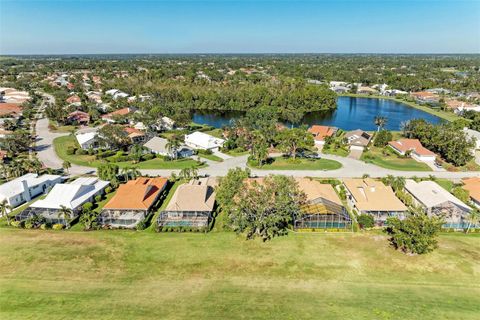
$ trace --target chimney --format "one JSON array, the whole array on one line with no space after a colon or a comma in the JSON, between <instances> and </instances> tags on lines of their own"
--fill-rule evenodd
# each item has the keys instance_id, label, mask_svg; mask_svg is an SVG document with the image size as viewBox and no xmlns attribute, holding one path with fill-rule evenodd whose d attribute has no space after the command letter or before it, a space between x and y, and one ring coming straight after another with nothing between
<instances>
[{"instance_id":1,"label":"chimney","mask_svg":"<svg viewBox=\"0 0 480 320\"><path fill-rule=\"evenodd\" d=\"M26 180L22 180L22 184L24 192L24 197L27 202L31 200L31 198L29 190L28 184Z\"/></svg>"}]
</instances>

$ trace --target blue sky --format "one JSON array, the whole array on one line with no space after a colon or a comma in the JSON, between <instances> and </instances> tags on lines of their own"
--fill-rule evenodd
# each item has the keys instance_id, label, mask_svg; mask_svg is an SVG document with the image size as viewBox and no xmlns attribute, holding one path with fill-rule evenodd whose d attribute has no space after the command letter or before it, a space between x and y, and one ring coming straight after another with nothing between
<instances>
[{"instance_id":1,"label":"blue sky","mask_svg":"<svg viewBox=\"0 0 480 320\"><path fill-rule=\"evenodd\" d=\"M480 53L480 1L433 0L401 1L390 0L376 1L333 0L287 1L220 0L212 1L119 1L68 0L58 1L46 1L0 0L0 54L126 53L251 53L278 52L405 53Z\"/></svg>"}]
</instances>

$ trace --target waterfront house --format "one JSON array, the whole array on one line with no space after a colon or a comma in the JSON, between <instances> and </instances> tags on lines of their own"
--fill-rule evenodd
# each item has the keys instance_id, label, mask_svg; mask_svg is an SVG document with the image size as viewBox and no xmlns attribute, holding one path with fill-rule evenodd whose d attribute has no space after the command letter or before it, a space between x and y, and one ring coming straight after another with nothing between
<instances>
[{"instance_id":1,"label":"waterfront house","mask_svg":"<svg viewBox=\"0 0 480 320\"><path fill-rule=\"evenodd\" d=\"M398 139L400 140L392 141L388 142L388 146L398 153L403 156L407 155L410 152L411 157L417 161L428 162L432 162L436 160L436 154L429 150L424 147L418 139Z\"/></svg>"},{"instance_id":2,"label":"waterfront house","mask_svg":"<svg viewBox=\"0 0 480 320\"><path fill-rule=\"evenodd\" d=\"M202 149L207 150L218 151L223 145L225 141L224 139L217 138L208 134L201 132L197 131L192 133L185 136L185 144L189 147L196 149Z\"/></svg>"},{"instance_id":3,"label":"waterfront house","mask_svg":"<svg viewBox=\"0 0 480 320\"><path fill-rule=\"evenodd\" d=\"M322 184L318 181L307 178L301 178L296 180L301 191L305 193L306 197L306 203L300 209L300 213L294 215L294 228L297 229L347 229L351 228L351 220L335 190L330 184Z\"/></svg>"},{"instance_id":4,"label":"waterfront house","mask_svg":"<svg viewBox=\"0 0 480 320\"><path fill-rule=\"evenodd\" d=\"M345 134L345 138L346 142L350 147L351 150L364 150L365 146L366 148L370 142L373 136L369 133L360 129L356 130L350 131Z\"/></svg>"},{"instance_id":5,"label":"waterfront house","mask_svg":"<svg viewBox=\"0 0 480 320\"><path fill-rule=\"evenodd\" d=\"M312 125L308 130L312 135L313 133L314 140L316 145L324 145L325 143L325 138L330 137L335 135L338 129L338 128L334 127L319 125Z\"/></svg>"},{"instance_id":6,"label":"waterfront house","mask_svg":"<svg viewBox=\"0 0 480 320\"><path fill-rule=\"evenodd\" d=\"M166 208L160 214L157 221L159 227L176 227L180 226L201 227L207 227L212 218L212 213L215 206L215 196L214 187L216 184L216 180L212 178L202 178L200 179L192 180L188 183L180 185L176 190Z\"/></svg>"},{"instance_id":7,"label":"waterfront house","mask_svg":"<svg viewBox=\"0 0 480 320\"><path fill-rule=\"evenodd\" d=\"M376 224L380 226L384 225L388 217L398 217L402 220L408 208L398 199L390 186L386 186L382 182L369 178L365 179L345 179L343 182L346 192L348 206L359 214L368 214L373 216Z\"/></svg>"},{"instance_id":8,"label":"waterfront house","mask_svg":"<svg viewBox=\"0 0 480 320\"><path fill-rule=\"evenodd\" d=\"M438 103L440 99L440 97L435 93L424 91L420 91L422 92L414 92L410 94L416 101L416 102L421 104L428 103Z\"/></svg>"},{"instance_id":9,"label":"waterfront house","mask_svg":"<svg viewBox=\"0 0 480 320\"><path fill-rule=\"evenodd\" d=\"M129 228L135 228L140 222L146 218L148 214L158 201L162 193L166 188L168 180L165 178L151 178L141 177L134 180L128 181L127 183L120 185L116 193L103 208L101 213L98 218L99 224L105 226Z\"/></svg>"},{"instance_id":10,"label":"waterfront house","mask_svg":"<svg viewBox=\"0 0 480 320\"><path fill-rule=\"evenodd\" d=\"M33 203L26 209L14 217L18 221L23 221L36 216L41 216L49 223L56 224L54 223L65 224L68 217L64 217L61 213L62 205L72 212L70 219L77 218L81 211L82 205L88 202L92 202L96 196L104 193L104 189L108 186L109 182L101 180L95 177L81 177L69 183L56 183L46 197Z\"/></svg>"},{"instance_id":11,"label":"waterfront house","mask_svg":"<svg viewBox=\"0 0 480 320\"><path fill-rule=\"evenodd\" d=\"M430 216L442 217L444 220L443 228L463 229L468 227L467 217L472 209L466 204L457 198L433 181L425 181L417 182L408 178L405 184L405 191L410 194L415 205L421 208L424 212Z\"/></svg>"},{"instance_id":12,"label":"waterfront house","mask_svg":"<svg viewBox=\"0 0 480 320\"><path fill-rule=\"evenodd\" d=\"M44 193L56 184L62 182L62 177L58 175L40 175L33 173L29 173L0 185L0 202L5 200L9 206L13 208L30 201L37 196Z\"/></svg>"}]
</instances>

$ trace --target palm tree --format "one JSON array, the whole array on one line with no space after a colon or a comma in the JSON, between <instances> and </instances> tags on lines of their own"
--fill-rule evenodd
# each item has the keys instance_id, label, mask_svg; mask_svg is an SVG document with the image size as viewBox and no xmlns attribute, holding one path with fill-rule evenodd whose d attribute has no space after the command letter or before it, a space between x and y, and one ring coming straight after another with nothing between
<instances>
[{"instance_id":1,"label":"palm tree","mask_svg":"<svg viewBox=\"0 0 480 320\"><path fill-rule=\"evenodd\" d=\"M178 148L181 146L181 141L178 135L172 135L168 141L166 145L167 150L172 154L174 159L177 159L178 154L177 153Z\"/></svg>"},{"instance_id":2,"label":"palm tree","mask_svg":"<svg viewBox=\"0 0 480 320\"><path fill-rule=\"evenodd\" d=\"M476 225L479 222L480 218L480 211L477 209L475 209L471 211L468 217L468 222L469 222L468 226L466 230L466 233L468 233L472 225Z\"/></svg>"},{"instance_id":3,"label":"palm tree","mask_svg":"<svg viewBox=\"0 0 480 320\"><path fill-rule=\"evenodd\" d=\"M143 146L139 145L134 145L130 150L130 156L132 157L133 161L133 163L139 163L143 154L144 150Z\"/></svg>"},{"instance_id":4,"label":"palm tree","mask_svg":"<svg viewBox=\"0 0 480 320\"><path fill-rule=\"evenodd\" d=\"M4 200L0 203L0 214L2 217L5 216L7 220L7 224L9 225L10 223L10 219L8 214L9 212L12 208L7 202L8 201Z\"/></svg>"},{"instance_id":5,"label":"palm tree","mask_svg":"<svg viewBox=\"0 0 480 320\"><path fill-rule=\"evenodd\" d=\"M382 116L377 116L374 118L374 122L377 127L377 132L381 130L380 129L384 127L388 121L388 119L386 117Z\"/></svg>"},{"instance_id":6,"label":"palm tree","mask_svg":"<svg viewBox=\"0 0 480 320\"><path fill-rule=\"evenodd\" d=\"M182 179L189 180L191 177L191 169L189 168L184 168L180 171L179 175Z\"/></svg>"},{"instance_id":7,"label":"palm tree","mask_svg":"<svg viewBox=\"0 0 480 320\"><path fill-rule=\"evenodd\" d=\"M68 172L66 173L69 173L69 168L71 168L71 163L68 161L64 161L62 165L63 169L64 169Z\"/></svg>"},{"instance_id":8,"label":"palm tree","mask_svg":"<svg viewBox=\"0 0 480 320\"><path fill-rule=\"evenodd\" d=\"M69 208L61 204L59 212L59 216L61 216L64 218L66 227L68 229L70 226L70 220L73 214L73 211Z\"/></svg>"},{"instance_id":9,"label":"palm tree","mask_svg":"<svg viewBox=\"0 0 480 320\"><path fill-rule=\"evenodd\" d=\"M192 178L197 179L198 177L198 171L197 167L193 166L190 169L190 176L191 174Z\"/></svg>"}]
</instances>

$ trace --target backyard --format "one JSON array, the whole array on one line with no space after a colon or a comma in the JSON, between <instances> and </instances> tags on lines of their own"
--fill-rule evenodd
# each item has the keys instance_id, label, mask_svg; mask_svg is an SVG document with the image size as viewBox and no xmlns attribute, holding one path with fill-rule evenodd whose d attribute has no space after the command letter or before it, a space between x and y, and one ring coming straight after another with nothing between
<instances>
[{"instance_id":1,"label":"backyard","mask_svg":"<svg viewBox=\"0 0 480 320\"><path fill-rule=\"evenodd\" d=\"M480 285L476 280L480 271L480 235L444 234L440 236L440 248L434 252L423 256L407 256L390 248L385 237L376 233L356 234L293 234L265 243L258 241L247 241L233 233L215 232L208 234L176 233L159 234L146 230L142 232L122 231L95 231L91 232L27 230L0 228L0 319L153 319L260 319L264 318L289 319L477 319L480 311Z\"/></svg>"},{"instance_id":2,"label":"backyard","mask_svg":"<svg viewBox=\"0 0 480 320\"><path fill-rule=\"evenodd\" d=\"M334 170L338 169L342 167L341 163L333 160L325 159L313 159L299 158L295 159L283 157L277 157L273 158L268 158L267 163L260 167L258 166L257 162L253 161L249 161L248 164L250 167L257 168L264 170Z\"/></svg>"},{"instance_id":3,"label":"backyard","mask_svg":"<svg viewBox=\"0 0 480 320\"><path fill-rule=\"evenodd\" d=\"M67 154L68 147L77 145L74 136L62 136L64 137L59 137L54 140L54 147L57 154L60 158L74 164L91 167L97 167L103 162L95 159L95 156L91 155L77 155L75 154L71 155ZM167 161L162 158L155 158L150 160L145 161L135 164L129 161L125 162L115 162L120 167L128 167L133 165L140 169L179 169L195 167L200 167L197 161L189 158Z\"/></svg>"}]
</instances>

